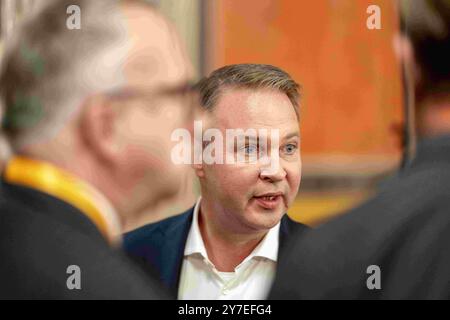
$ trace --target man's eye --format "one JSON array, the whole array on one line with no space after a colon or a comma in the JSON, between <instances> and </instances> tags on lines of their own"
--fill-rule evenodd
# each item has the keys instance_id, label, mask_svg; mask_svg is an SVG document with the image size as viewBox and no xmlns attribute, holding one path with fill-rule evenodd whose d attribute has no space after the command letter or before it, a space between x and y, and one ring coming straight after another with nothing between
<instances>
[{"instance_id":1,"label":"man's eye","mask_svg":"<svg viewBox=\"0 0 450 320\"><path fill-rule=\"evenodd\" d=\"M288 154L294 154L297 150L297 145L293 144L289 144L284 147L284 150L287 155Z\"/></svg>"},{"instance_id":2,"label":"man's eye","mask_svg":"<svg viewBox=\"0 0 450 320\"><path fill-rule=\"evenodd\" d=\"M252 154L258 151L258 147L255 145L248 145L243 148L245 149L243 149L246 154Z\"/></svg>"}]
</instances>

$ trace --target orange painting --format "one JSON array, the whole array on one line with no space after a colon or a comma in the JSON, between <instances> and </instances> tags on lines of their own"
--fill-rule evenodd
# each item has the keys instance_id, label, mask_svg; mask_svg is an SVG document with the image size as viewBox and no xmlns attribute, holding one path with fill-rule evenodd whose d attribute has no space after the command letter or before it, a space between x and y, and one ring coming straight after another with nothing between
<instances>
[{"instance_id":1,"label":"orange painting","mask_svg":"<svg viewBox=\"0 0 450 320\"><path fill-rule=\"evenodd\" d=\"M399 139L391 128L403 122L401 70L393 50L393 36L398 31L399 24L394 0L247 0L243 1L227 0L206 1L205 45L206 73L226 64L243 63L266 63L278 66L289 72L303 87L302 93L303 97L301 111L302 151L306 164L322 163L325 167L346 170L357 170L359 161L361 165L373 163L382 167L398 160L400 154ZM369 30L365 24L370 15L366 9L371 5L378 5L381 10L381 29Z\"/></svg>"}]
</instances>

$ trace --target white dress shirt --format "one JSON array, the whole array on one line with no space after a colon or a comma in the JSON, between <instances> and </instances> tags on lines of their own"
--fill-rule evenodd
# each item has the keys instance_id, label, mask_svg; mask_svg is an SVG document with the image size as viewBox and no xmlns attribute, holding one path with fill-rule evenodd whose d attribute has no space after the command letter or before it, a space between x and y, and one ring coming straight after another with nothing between
<instances>
[{"instance_id":1,"label":"white dress shirt","mask_svg":"<svg viewBox=\"0 0 450 320\"><path fill-rule=\"evenodd\" d=\"M234 272L219 272L215 267L213 263L209 260L203 240L199 229L198 220L201 199L199 199L194 209L193 220L188 236L185 248L180 279L180 284L178 290L178 298L181 300L197 300L201 299L210 300L255 300L267 298L268 293L272 284L275 274L278 253L280 222L268 232L264 238L248 257L243 260L241 264L236 267Z\"/></svg>"}]
</instances>

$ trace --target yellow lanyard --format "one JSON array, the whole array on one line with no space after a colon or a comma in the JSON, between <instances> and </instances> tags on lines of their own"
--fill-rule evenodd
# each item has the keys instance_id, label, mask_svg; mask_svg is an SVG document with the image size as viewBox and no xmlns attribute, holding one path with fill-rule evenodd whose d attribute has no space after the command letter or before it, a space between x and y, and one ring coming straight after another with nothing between
<instances>
[{"instance_id":1,"label":"yellow lanyard","mask_svg":"<svg viewBox=\"0 0 450 320\"><path fill-rule=\"evenodd\" d=\"M97 192L91 186L70 174L48 163L22 157L14 157L7 165L4 172L4 178L6 182L32 188L48 194L66 202L78 209L92 221L100 231L105 238L112 243L114 242L114 236L111 232L107 222L100 208L100 201L96 201L96 196Z\"/></svg>"}]
</instances>

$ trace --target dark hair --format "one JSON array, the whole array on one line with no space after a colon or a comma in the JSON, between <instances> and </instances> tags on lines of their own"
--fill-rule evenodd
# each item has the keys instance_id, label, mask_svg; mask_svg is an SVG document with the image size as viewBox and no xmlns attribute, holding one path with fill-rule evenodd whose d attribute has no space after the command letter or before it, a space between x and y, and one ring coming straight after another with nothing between
<instances>
[{"instance_id":1,"label":"dark hair","mask_svg":"<svg viewBox=\"0 0 450 320\"><path fill-rule=\"evenodd\" d=\"M420 69L420 82L417 90L420 97L445 94L450 92L450 9L450 0L401 0L401 13L403 30L407 35L411 41L413 46L417 63Z\"/></svg>"}]
</instances>

